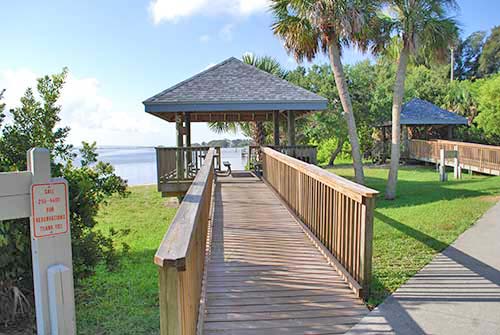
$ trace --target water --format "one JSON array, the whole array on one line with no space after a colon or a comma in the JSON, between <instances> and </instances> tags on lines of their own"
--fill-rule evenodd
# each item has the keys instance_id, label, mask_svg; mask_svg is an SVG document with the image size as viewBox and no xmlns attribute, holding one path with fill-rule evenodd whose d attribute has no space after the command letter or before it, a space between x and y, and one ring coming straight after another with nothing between
<instances>
[{"instance_id":1,"label":"water","mask_svg":"<svg viewBox=\"0 0 500 335\"><path fill-rule=\"evenodd\" d=\"M154 147L124 147L122 148L99 148L97 151L99 155L99 160L110 163L114 166L116 174L127 180L129 185L154 184L157 182L156 171L156 155ZM221 161L230 161L232 170L244 170L247 163L247 156L243 157L241 154L242 150L248 151L248 148L221 148ZM80 158L77 158L75 163L78 164Z\"/></svg>"}]
</instances>

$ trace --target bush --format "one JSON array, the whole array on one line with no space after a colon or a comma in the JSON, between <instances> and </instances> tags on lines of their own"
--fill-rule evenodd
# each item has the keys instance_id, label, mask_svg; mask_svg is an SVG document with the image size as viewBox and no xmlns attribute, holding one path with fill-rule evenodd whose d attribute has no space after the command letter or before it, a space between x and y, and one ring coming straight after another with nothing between
<instances>
[{"instance_id":1,"label":"bush","mask_svg":"<svg viewBox=\"0 0 500 335\"><path fill-rule=\"evenodd\" d=\"M81 151L81 166L74 166L72 160L75 156L72 146L65 142L70 128L56 128L61 107L56 105L68 71L64 70L61 74L45 77L38 79L37 91L42 101L38 101L32 89L28 89L21 100L21 107L12 110L12 122L2 128L0 139L0 171L26 170L26 151L33 147L44 147L49 149L51 153L53 177L63 177L68 181L71 231L74 271L75 281L93 273L97 263L104 262L110 271L117 267L119 259L113 237L118 234L125 234L125 231L111 231L108 236L94 229L96 224L95 217L99 208L112 194L127 195L126 182L114 173L114 169L110 164L97 161L96 144L83 143ZM27 296L32 289L32 276L29 219L0 221L0 306L7 306L14 303L13 296L20 293ZM6 315L2 311L2 316L12 320L17 314ZM0 123L3 118L2 107L0 104ZM127 245L122 250L127 251Z\"/></svg>"}]
</instances>

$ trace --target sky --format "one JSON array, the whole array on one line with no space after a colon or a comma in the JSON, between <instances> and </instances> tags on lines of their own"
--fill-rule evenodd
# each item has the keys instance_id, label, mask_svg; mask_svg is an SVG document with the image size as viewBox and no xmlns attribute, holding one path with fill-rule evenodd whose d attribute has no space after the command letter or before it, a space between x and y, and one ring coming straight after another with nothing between
<instances>
[{"instance_id":1,"label":"sky","mask_svg":"<svg viewBox=\"0 0 500 335\"><path fill-rule=\"evenodd\" d=\"M71 127L69 141L76 145L84 141L97 141L98 145L136 146L175 145L174 125L145 113L142 103L145 99L199 72L232 56L240 58L245 53L274 56L287 68L292 69L298 64L285 51L281 41L274 36L270 27L274 19L268 9L268 0L139 0L129 1L107 0L70 1L66 0L26 1L3 1L0 11L1 34L0 41L0 90L6 88L5 99L8 109L19 106L19 100L26 88L35 86L37 77L60 72L64 66L69 68L69 74L60 100L62 125ZM457 15L464 37L477 30L489 30L500 23L500 0L457 0L461 8ZM222 138L239 138L241 134L214 134L203 122L192 125L192 142L198 142ZM344 63L354 63L369 57L354 50L349 50L342 55ZM327 58L320 56L313 62L324 63Z\"/></svg>"}]
</instances>

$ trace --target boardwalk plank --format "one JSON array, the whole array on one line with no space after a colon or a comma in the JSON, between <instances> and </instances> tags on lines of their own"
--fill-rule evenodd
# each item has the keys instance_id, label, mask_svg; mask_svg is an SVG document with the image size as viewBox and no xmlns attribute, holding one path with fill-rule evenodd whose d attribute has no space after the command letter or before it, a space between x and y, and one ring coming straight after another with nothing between
<instances>
[{"instance_id":1,"label":"boardwalk plank","mask_svg":"<svg viewBox=\"0 0 500 335\"><path fill-rule=\"evenodd\" d=\"M346 332L368 312L362 301L356 299L350 288L314 245L273 192L263 183L256 178L230 178L219 178L215 196L214 220L212 230L212 243L208 252L203 315L203 334L337 334Z\"/></svg>"}]
</instances>

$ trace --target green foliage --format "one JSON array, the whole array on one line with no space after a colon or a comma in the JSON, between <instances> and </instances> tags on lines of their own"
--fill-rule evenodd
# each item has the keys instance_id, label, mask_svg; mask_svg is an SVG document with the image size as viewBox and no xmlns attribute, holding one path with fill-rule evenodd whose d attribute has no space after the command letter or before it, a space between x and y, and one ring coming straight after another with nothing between
<instances>
[{"instance_id":1,"label":"green foliage","mask_svg":"<svg viewBox=\"0 0 500 335\"><path fill-rule=\"evenodd\" d=\"M419 98L433 103L439 106L443 105L443 98L446 94L449 85L448 70L448 66L433 66L431 69L423 65L419 65L417 66L410 66L407 73L405 89L405 101L408 101L414 98Z\"/></svg>"},{"instance_id":2,"label":"green foliage","mask_svg":"<svg viewBox=\"0 0 500 335\"><path fill-rule=\"evenodd\" d=\"M12 123L5 125L2 131L2 138L0 138L0 151L2 158L3 166L13 170L26 170L26 151L33 147L41 147L49 149L51 153L52 159L65 160L71 158L71 145L66 144L65 140L69 132L69 128L56 128L56 124L60 121L59 114L61 107L56 103L59 97L66 78L67 70L65 67L62 73L37 79L37 92L42 101L37 100L32 89L28 88L21 100L21 106L12 110ZM60 168L59 164L56 168Z\"/></svg>"},{"instance_id":3,"label":"green foliage","mask_svg":"<svg viewBox=\"0 0 500 335\"><path fill-rule=\"evenodd\" d=\"M484 130L487 136L500 136L500 73L490 79L482 80L478 95L478 102L480 113L476 119L478 125L480 129Z\"/></svg>"},{"instance_id":4,"label":"green foliage","mask_svg":"<svg viewBox=\"0 0 500 335\"><path fill-rule=\"evenodd\" d=\"M473 80L482 76L479 70L479 62L484 44L486 35L486 32L482 31L478 31L473 33L463 41L459 43L455 50L455 69L454 67L455 78L462 80Z\"/></svg>"},{"instance_id":5,"label":"green foliage","mask_svg":"<svg viewBox=\"0 0 500 335\"><path fill-rule=\"evenodd\" d=\"M116 243L129 245L130 249L126 257L121 258L120 268L112 272L108 271L105 266L99 264L94 275L82 280L76 291L76 310L78 334L87 335L104 334L108 335L129 334L158 334L159 330L158 286L157 266L151 261L178 208L166 206L166 202L154 186L135 186L130 188L130 195L125 198L118 196L112 196L107 205L101 207L96 218L97 222L96 229L101 231L107 236L113 231L124 229L128 230L131 234L116 236Z\"/></svg>"},{"instance_id":6,"label":"green foliage","mask_svg":"<svg viewBox=\"0 0 500 335\"><path fill-rule=\"evenodd\" d=\"M500 26L496 26L498 27L493 28L491 34L487 39L482 50L482 53L479 60L479 69L482 75L486 75L498 73L500 70Z\"/></svg>"},{"instance_id":7,"label":"green foliage","mask_svg":"<svg viewBox=\"0 0 500 335\"><path fill-rule=\"evenodd\" d=\"M75 155L72 150L72 146L66 143L69 128L57 128L61 107L57 104L66 78L67 68L58 74L41 78L37 80L37 95L30 87L21 99L21 106L12 110L12 122L3 127L0 138L0 167L2 171L26 170L26 151L33 147L44 147L50 150L52 161L52 177L65 177L69 185L69 193L72 246L75 275L77 280L91 274L98 263L103 261L109 269L117 268L118 258L114 238L127 232L117 230L106 236L94 229L96 224L95 217L100 206L113 194L126 195L126 182L116 175L113 168L110 164L97 161L96 144L83 143L81 151L82 158L80 167L73 166L72 161ZM29 221L26 219L0 221L0 282L8 281L17 286L32 289Z\"/></svg>"}]
</instances>

